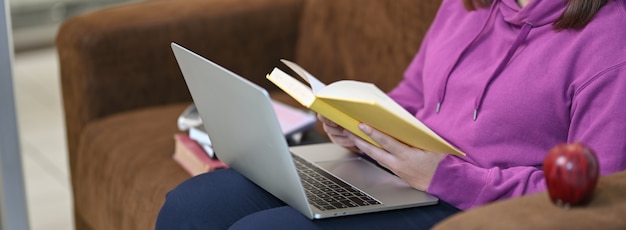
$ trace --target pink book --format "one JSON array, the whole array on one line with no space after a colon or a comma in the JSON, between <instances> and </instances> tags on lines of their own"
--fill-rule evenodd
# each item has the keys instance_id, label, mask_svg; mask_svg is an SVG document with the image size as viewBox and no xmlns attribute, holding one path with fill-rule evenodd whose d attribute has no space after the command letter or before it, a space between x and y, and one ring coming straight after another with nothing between
<instances>
[{"instance_id":1,"label":"pink book","mask_svg":"<svg viewBox=\"0 0 626 230\"><path fill-rule=\"evenodd\" d=\"M230 167L217 159L210 158L201 146L195 141L190 138L188 134L184 133L176 133L174 136L176 145L175 148L175 152L173 158L188 172L193 176L203 173L213 171L217 169Z\"/></svg>"}]
</instances>

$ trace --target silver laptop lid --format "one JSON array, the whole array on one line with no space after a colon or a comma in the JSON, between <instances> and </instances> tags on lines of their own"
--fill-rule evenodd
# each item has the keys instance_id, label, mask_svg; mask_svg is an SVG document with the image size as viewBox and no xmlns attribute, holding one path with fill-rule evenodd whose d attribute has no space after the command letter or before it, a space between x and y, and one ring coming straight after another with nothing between
<instances>
[{"instance_id":1,"label":"silver laptop lid","mask_svg":"<svg viewBox=\"0 0 626 230\"><path fill-rule=\"evenodd\" d=\"M308 203L286 142L271 104L268 92L264 89L173 42L171 45L195 104L200 114L207 132L211 138L215 152L219 159L264 189L310 218L314 217Z\"/></svg>"}]
</instances>

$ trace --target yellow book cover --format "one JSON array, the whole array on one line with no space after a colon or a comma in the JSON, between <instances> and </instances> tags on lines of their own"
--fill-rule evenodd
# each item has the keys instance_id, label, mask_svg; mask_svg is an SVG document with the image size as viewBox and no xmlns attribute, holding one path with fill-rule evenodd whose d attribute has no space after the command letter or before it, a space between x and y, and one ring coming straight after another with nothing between
<instances>
[{"instance_id":1,"label":"yellow book cover","mask_svg":"<svg viewBox=\"0 0 626 230\"><path fill-rule=\"evenodd\" d=\"M342 80L326 85L295 63L285 60L280 60L284 63L308 83L309 87L276 67L266 78L272 82L304 106L320 114L374 145L380 147L382 146L357 128L359 123L364 123L408 145L428 151L453 154L465 156L465 154L445 140L404 109L374 84L351 80Z\"/></svg>"}]
</instances>

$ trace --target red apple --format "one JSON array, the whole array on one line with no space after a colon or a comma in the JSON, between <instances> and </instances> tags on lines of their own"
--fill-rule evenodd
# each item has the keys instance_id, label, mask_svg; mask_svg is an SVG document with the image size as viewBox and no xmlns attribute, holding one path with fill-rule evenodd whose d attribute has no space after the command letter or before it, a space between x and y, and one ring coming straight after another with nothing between
<instances>
[{"instance_id":1,"label":"red apple","mask_svg":"<svg viewBox=\"0 0 626 230\"><path fill-rule=\"evenodd\" d=\"M575 143L571 144L560 144L551 149L544 161L543 168L549 194L551 199L556 205L567 208L573 206L586 204L590 199L597 183L599 175L599 167L596 155L592 150L580 143Z\"/></svg>"}]
</instances>

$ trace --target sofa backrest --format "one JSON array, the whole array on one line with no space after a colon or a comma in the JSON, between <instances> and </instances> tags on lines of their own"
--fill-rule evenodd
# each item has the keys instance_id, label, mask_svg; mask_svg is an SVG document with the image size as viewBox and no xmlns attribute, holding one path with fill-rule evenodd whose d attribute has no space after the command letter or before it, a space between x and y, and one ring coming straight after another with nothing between
<instances>
[{"instance_id":1,"label":"sofa backrest","mask_svg":"<svg viewBox=\"0 0 626 230\"><path fill-rule=\"evenodd\" d=\"M442 0L308 0L305 5L300 27L298 44L296 50L296 61L325 83L329 83L341 79L357 79L374 83L383 90L387 91L394 87L402 77L403 72L419 48L422 38L430 25Z\"/></svg>"}]
</instances>

